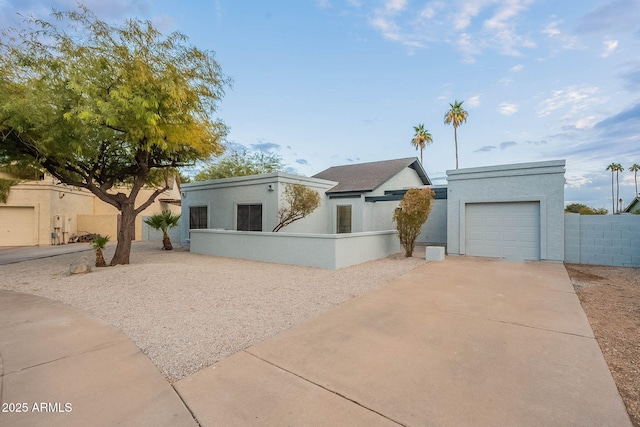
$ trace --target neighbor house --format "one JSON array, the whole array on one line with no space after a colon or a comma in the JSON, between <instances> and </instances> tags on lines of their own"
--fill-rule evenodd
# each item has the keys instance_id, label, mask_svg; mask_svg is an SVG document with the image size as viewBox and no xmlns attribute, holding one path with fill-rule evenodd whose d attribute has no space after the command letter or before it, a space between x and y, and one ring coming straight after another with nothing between
<instances>
[{"instance_id":1,"label":"neighbor house","mask_svg":"<svg viewBox=\"0 0 640 427\"><path fill-rule=\"evenodd\" d=\"M63 184L48 174L44 173L36 180L24 180L11 187L6 203L0 203L0 246L39 246L68 243L70 236L92 233L110 236L115 242L119 225L119 211L114 207L102 201L88 190ZM175 213L180 213L180 194L177 183L171 180L170 188L136 218L136 240L142 240L142 225L143 217L169 209ZM145 187L140 192L137 200L140 205L154 190ZM0 173L0 178L12 178L6 174ZM126 187L119 191L128 192Z\"/></svg>"},{"instance_id":2,"label":"neighbor house","mask_svg":"<svg viewBox=\"0 0 640 427\"><path fill-rule=\"evenodd\" d=\"M626 213L640 214L640 197L635 197L629 205L621 212Z\"/></svg>"}]
</instances>

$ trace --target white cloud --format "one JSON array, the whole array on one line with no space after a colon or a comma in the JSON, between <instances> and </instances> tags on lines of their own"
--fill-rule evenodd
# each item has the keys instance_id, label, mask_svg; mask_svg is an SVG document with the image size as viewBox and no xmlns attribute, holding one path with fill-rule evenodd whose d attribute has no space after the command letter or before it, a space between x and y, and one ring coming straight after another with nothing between
<instances>
[{"instance_id":1,"label":"white cloud","mask_svg":"<svg viewBox=\"0 0 640 427\"><path fill-rule=\"evenodd\" d=\"M566 34L561 31L558 27L564 21L558 20L549 23L545 27L541 32L542 34L546 35L550 38L560 41L561 45L563 49L576 49L580 48L577 37Z\"/></svg>"},{"instance_id":2,"label":"white cloud","mask_svg":"<svg viewBox=\"0 0 640 427\"><path fill-rule=\"evenodd\" d=\"M385 5L385 10L391 13L396 13L402 11L406 8L407 4L407 0L388 0Z\"/></svg>"},{"instance_id":3,"label":"white cloud","mask_svg":"<svg viewBox=\"0 0 640 427\"><path fill-rule=\"evenodd\" d=\"M470 107L476 107L480 105L480 95L476 95L466 100L466 104Z\"/></svg>"},{"instance_id":4,"label":"white cloud","mask_svg":"<svg viewBox=\"0 0 640 427\"><path fill-rule=\"evenodd\" d=\"M597 115L591 115L584 117L576 121L575 126L578 129L587 129L591 128L602 119L602 117Z\"/></svg>"},{"instance_id":5,"label":"white cloud","mask_svg":"<svg viewBox=\"0 0 640 427\"><path fill-rule=\"evenodd\" d=\"M327 9L332 7L330 0L316 0L315 2L318 8L323 9Z\"/></svg>"},{"instance_id":6,"label":"white cloud","mask_svg":"<svg viewBox=\"0 0 640 427\"><path fill-rule=\"evenodd\" d=\"M494 3L494 0L468 0L461 3L461 8L453 14L453 24L455 29L459 31L465 30L471 23L472 19L476 17L483 9L492 3Z\"/></svg>"},{"instance_id":7,"label":"white cloud","mask_svg":"<svg viewBox=\"0 0 640 427\"><path fill-rule=\"evenodd\" d=\"M512 72L519 72L523 70L524 69L524 65L520 64L510 68L511 73Z\"/></svg>"},{"instance_id":8,"label":"white cloud","mask_svg":"<svg viewBox=\"0 0 640 427\"><path fill-rule=\"evenodd\" d=\"M413 49L424 47L419 38L412 34L401 31L401 27L396 22L396 18L398 14L405 10L407 4L407 0L387 0L383 8L376 9L374 13L374 17L369 20L370 25L381 33L383 37L389 40L395 41Z\"/></svg>"},{"instance_id":9,"label":"white cloud","mask_svg":"<svg viewBox=\"0 0 640 427\"><path fill-rule=\"evenodd\" d=\"M549 37L554 37L559 36L562 34L560 30L556 27L563 21L554 21L550 23L549 22L541 32Z\"/></svg>"},{"instance_id":10,"label":"white cloud","mask_svg":"<svg viewBox=\"0 0 640 427\"><path fill-rule=\"evenodd\" d=\"M603 42L604 50L600 56L605 58L616 51L618 47L618 40L606 40Z\"/></svg>"},{"instance_id":11,"label":"white cloud","mask_svg":"<svg viewBox=\"0 0 640 427\"><path fill-rule=\"evenodd\" d=\"M426 4L420 13L420 17L424 19L433 19L438 13L440 11L446 8L446 3L439 1L435 1Z\"/></svg>"},{"instance_id":12,"label":"white cloud","mask_svg":"<svg viewBox=\"0 0 640 427\"><path fill-rule=\"evenodd\" d=\"M551 96L542 102L538 113L538 117L544 117L549 115L557 110L568 109L566 113L562 118L564 119L573 117L579 112L585 110L594 105L600 104L608 100L597 96L599 92L599 88L592 86L583 87L569 86L567 88L553 91Z\"/></svg>"},{"instance_id":13,"label":"white cloud","mask_svg":"<svg viewBox=\"0 0 640 427\"><path fill-rule=\"evenodd\" d=\"M515 104L512 104L504 102L499 105L498 112L499 112L504 115L510 116L518 112L519 107Z\"/></svg>"},{"instance_id":14,"label":"white cloud","mask_svg":"<svg viewBox=\"0 0 640 427\"><path fill-rule=\"evenodd\" d=\"M347 0L347 4L352 7L358 8L362 6L362 2L359 0Z\"/></svg>"}]
</instances>

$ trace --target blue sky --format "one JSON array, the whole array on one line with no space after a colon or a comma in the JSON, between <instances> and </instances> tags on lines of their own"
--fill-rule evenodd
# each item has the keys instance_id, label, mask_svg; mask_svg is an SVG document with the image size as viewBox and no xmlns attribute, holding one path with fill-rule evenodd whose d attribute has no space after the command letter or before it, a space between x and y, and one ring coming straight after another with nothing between
<instances>
[{"instance_id":1,"label":"blue sky","mask_svg":"<svg viewBox=\"0 0 640 427\"><path fill-rule=\"evenodd\" d=\"M423 122L435 140L424 152L425 169L435 183L445 183L447 170L455 167L453 128L442 123L444 114L453 100L463 100L470 117L458 130L460 168L557 159L567 159L565 200L611 209L611 174L604 170L610 162L619 162L626 168L640 161L640 0L469 0L465 1L359 0L295 0L271 2L253 1L88 0L83 2L102 18L114 22L131 16L153 21L162 31L182 31L194 46L215 51L218 62L234 82L220 105L219 116L230 126L229 143L276 153L296 172L310 176L330 166L419 155L410 144L414 126ZM5 27L18 20L17 11L46 18L52 9L75 8L75 0L0 0L0 26ZM633 174L625 170L621 177L621 196L627 204L634 195Z\"/></svg>"}]
</instances>

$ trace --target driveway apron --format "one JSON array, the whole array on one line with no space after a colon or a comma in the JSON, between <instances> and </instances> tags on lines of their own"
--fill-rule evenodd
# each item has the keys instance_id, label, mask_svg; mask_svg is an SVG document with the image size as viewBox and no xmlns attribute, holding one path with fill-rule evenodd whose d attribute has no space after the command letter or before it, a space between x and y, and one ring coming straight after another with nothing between
<instances>
[{"instance_id":1,"label":"driveway apron","mask_svg":"<svg viewBox=\"0 0 640 427\"><path fill-rule=\"evenodd\" d=\"M495 259L450 257L443 262L430 262L380 288L339 306L329 312L211 366L175 384L176 389L201 425L318 425L541 426L632 426L589 324L562 264L537 262L509 263Z\"/></svg>"}]
</instances>

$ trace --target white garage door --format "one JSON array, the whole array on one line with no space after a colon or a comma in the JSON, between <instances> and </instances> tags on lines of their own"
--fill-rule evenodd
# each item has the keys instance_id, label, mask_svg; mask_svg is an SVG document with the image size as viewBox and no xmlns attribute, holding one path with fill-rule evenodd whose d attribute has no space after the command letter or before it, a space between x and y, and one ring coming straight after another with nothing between
<instances>
[{"instance_id":1,"label":"white garage door","mask_svg":"<svg viewBox=\"0 0 640 427\"><path fill-rule=\"evenodd\" d=\"M35 209L32 207L0 207L0 246L31 246L36 244L35 239L34 221Z\"/></svg>"},{"instance_id":2,"label":"white garage door","mask_svg":"<svg viewBox=\"0 0 640 427\"><path fill-rule=\"evenodd\" d=\"M540 209L539 202L518 202L516 203L488 203L466 204L465 208L466 212L466 254L474 256L497 257L520 260L540 260Z\"/></svg>"}]
</instances>

